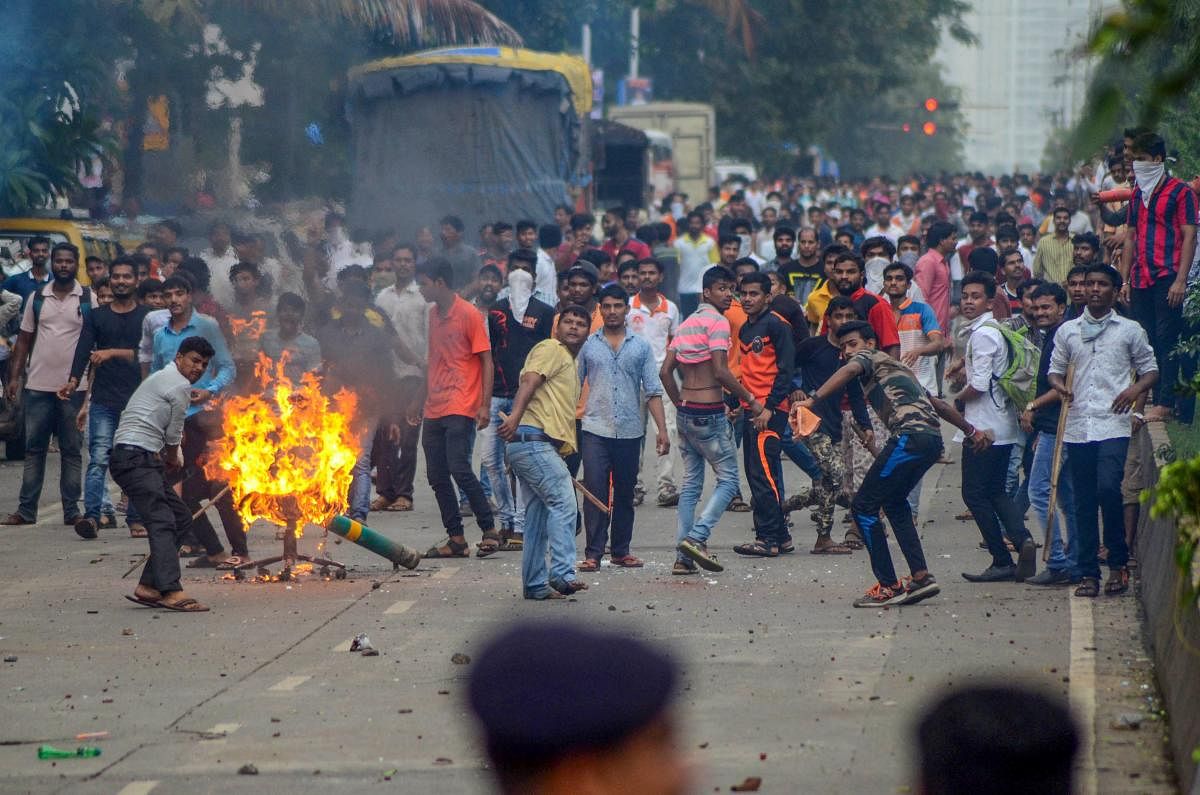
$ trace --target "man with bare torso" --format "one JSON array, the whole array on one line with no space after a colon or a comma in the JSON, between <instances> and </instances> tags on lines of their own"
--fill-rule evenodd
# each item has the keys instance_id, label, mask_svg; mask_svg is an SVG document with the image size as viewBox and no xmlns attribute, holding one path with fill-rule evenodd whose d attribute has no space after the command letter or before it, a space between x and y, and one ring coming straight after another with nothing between
<instances>
[{"instance_id":1,"label":"man with bare torso","mask_svg":"<svg viewBox=\"0 0 1200 795\"><path fill-rule=\"evenodd\" d=\"M697 563L710 572L724 569L707 550L707 540L713 528L737 491L738 473L735 445L725 403L725 390L748 406L751 416L758 416L765 409L738 381L729 369L730 326L723 314L732 301L735 277L728 269L717 265L704 272L702 299L698 309L682 323L669 348L660 372L665 392L677 409L677 426L684 463L684 475L678 503L677 559L672 574L684 575L697 573ZM702 490L706 463L716 471L717 486L698 520L695 511ZM677 368L681 374L682 386L674 376Z\"/></svg>"}]
</instances>

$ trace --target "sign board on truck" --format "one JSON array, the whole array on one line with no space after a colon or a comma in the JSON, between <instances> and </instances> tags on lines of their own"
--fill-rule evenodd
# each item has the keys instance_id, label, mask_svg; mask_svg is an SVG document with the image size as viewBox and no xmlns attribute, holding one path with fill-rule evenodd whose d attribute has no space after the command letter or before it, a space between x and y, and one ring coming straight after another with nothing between
<instances>
[{"instance_id":1,"label":"sign board on truck","mask_svg":"<svg viewBox=\"0 0 1200 795\"><path fill-rule=\"evenodd\" d=\"M608 114L610 119L638 129L663 131L672 137L673 148L672 159L675 176L675 189L687 193L693 206L705 199L707 189L715 183L713 170L716 148L715 114L712 106L700 103L668 102L654 102L640 105L610 107Z\"/></svg>"}]
</instances>

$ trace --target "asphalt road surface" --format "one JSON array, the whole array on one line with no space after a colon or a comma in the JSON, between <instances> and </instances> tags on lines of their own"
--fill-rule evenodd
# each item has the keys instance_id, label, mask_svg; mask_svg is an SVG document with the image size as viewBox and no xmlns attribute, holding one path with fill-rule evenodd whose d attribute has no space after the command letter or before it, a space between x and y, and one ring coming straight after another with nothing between
<instances>
[{"instance_id":1,"label":"asphalt road surface","mask_svg":"<svg viewBox=\"0 0 1200 795\"><path fill-rule=\"evenodd\" d=\"M672 578L674 511L647 504L638 509L633 552L647 561L641 570L602 569L585 577L591 589L566 602L532 602L520 598L520 553L423 564L418 570L393 572L391 564L352 544L328 545L333 556L351 569L345 581L306 575L293 583L234 581L209 572L186 572L184 587L213 611L190 615L137 607L123 599L137 579L120 577L148 548L121 528L89 543L62 525L57 496L57 456L50 456L39 524L2 530L5 574L0 583L0 676L4 693L0 746L0 791L101 793L390 791L433 793L487 793L490 778L463 699L470 661L489 634L512 619L566 618L640 634L672 647L687 666L680 700L685 750L694 764L695 792L727 791L748 776L762 776L762 792L909 792L913 784L911 727L923 704L952 686L987 679L1024 683L1069 698L1086 725L1101 727L1080 756L1080 791L1173 792L1161 759L1161 736L1143 729L1135 741L1105 729L1119 713L1154 710L1152 677L1138 638L1136 598L1073 600L1065 590L1040 590L1017 584L971 585L958 575L989 563L973 525L952 519L960 509L957 465L937 465L926 478L920 523L930 567L942 585L942 595L910 608L860 610L850 604L871 581L865 551L842 557L811 556L812 524L805 513L794 514L798 554L764 561L723 552L724 574ZM421 470L414 513L373 513L369 525L422 551L444 535ZM38 742L74 748L76 733L106 731L100 758L40 761ZM710 543L718 553L751 536L749 514L725 514ZM14 509L22 465L0 465L0 512ZM249 535L252 555L279 554L272 529L260 524ZM356 634L366 633L380 655L366 658L347 649ZM299 544L312 552L323 534L311 526ZM786 463L789 483L806 481ZM468 541L478 541L478 529L468 524Z\"/></svg>"}]
</instances>

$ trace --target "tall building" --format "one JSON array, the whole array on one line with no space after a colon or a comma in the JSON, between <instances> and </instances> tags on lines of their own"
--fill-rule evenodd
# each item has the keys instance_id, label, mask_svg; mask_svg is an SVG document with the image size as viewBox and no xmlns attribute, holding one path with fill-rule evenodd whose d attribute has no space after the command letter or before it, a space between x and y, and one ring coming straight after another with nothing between
<instances>
[{"instance_id":1,"label":"tall building","mask_svg":"<svg viewBox=\"0 0 1200 795\"><path fill-rule=\"evenodd\" d=\"M1055 130L1073 126L1083 105L1093 60L1082 53L1083 44L1102 15L1120 4L1111 0L976 0L972 9L963 16L967 27L977 35L977 45L963 45L944 33L938 56L948 81L962 89L962 113L968 126L964 137L965 159L969 168L992 174L1040 170L1047 142Z\"/></svg>"}]
</instances>

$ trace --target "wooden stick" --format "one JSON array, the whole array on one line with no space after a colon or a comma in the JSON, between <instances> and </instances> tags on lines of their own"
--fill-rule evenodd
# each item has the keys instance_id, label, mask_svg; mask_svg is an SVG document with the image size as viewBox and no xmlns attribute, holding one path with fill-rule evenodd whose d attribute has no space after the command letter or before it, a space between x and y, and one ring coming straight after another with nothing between
<instances>
[{"instance_id":1,"label":"wooden stick","mask_svg":"<svg viewBox=\"0 0 1200 795\"><path fill-rule=\"evenodd\" d=\"M1052 460L1050 478L1050 490L1048 502L1047 518L1045 523L1042 561L1047 562L1050 554L1051 540L1051 526L1057 520L1056 511L1058 484L1061 468L1061 457L1067 419L1071 400L1063 399L1060 404L1060 412L1057 425ZM1073 389L1074 363L1069 363L1065 377L1065 383L1068 393ZM1064 527L1059 529L1065 531Z\"/></svg>"},{"instance_id":2,"label":"wooden stick","mask_svg":"<svg viewBox=\"0 0 1200 795\"><path fill-rule=\"evenodd\" d=\"M608 506L584 487L578 480L571 478L574 487L590 502L597 508L607 514L611 515ZM508 421L508 416L503 412L499 412L499 416L502 421Z\"/></svg>"},{"instance_id":3,"label":"wooden stick","mask_svg":"<svg viewBox=\"0 0 1200 795\"><path fill-rule=\"evenodd\" d=\"M143 565L149 558L149 554L144 554L141 559L132 566L122 575L122 579L126 578L136 569Z\"/></svg>"},{"instance_id":4,"label":"wooden stick","mask_svg":"<svg viewBox=\"0 0 1200 795\"><path fill-rule=\"evenodd\" d=\"M230 491L231 486L227 484L215 495L207 501L203 502L197 510L193 513L192 517L193 521L199 518L204 512L210 508L228 492Z\"/></svg>"},{"instance_id":5,"label":"wooden stick","mask_svg":"<svg viewBox=\"0 0 1200 795\"><path fill-rule=\"evenodd\" d=\"M606 514L610 513L608 506L589 491L577 479L571 478L572 482L577 490L591 503L598 509L602 511Z\"/></svg>"}]
</instances>

